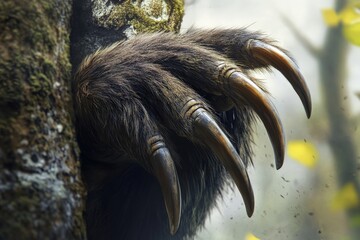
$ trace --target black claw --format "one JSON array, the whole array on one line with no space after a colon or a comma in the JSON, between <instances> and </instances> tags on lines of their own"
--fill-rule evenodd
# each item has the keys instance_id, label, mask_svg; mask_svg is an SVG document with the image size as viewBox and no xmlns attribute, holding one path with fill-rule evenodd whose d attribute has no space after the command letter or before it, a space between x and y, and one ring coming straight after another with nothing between
<instances>
[{"instance_id":1,"label":"black claw","mask_svg":"<svg viewBox=\"0 0 360 240\"><path fill-rule=\"evenodd\" d=\"M284 160L285 139L281 122L274 108L271 103L265 96L260 88L251 80L245 75L238 70L224 65L220 65L220 74L219 79L225 91L233 98L235 103L239 104L244 103L251 107L261 119L267 131L274 149L276 168L279 169L282 167Z\"/></svg>"},{"instance_id":2,"label":"black claw","mask_svg":"<svg viewBox=\"0 0 360 240\"><path fill-rule=\"evenodd\" d=\"M308 88L303 76L295 62L291 59L288 55L278 48L264 42L257 40L249 40L247 45L248 51L251 51L252 56L260 60L269 65L274 66L278 70L286 77L297 93L301 100L305 109L308 118L310 118L312 109L311 96Z\"/></svg>"},{"instance_id":3,"label":"black claw","mask_svg":"<svg viewBox=\"0 0 360 240\"><path fill-rule=\"evenodd\" d=\"M229 173L236 184L243 198L246 208L247 213L249 217L253 214L254 208L254 196L249 177L246 170L246 167L230 141L218 125L211 115L194 100L189 100L186 105L187 109L184 114L193 120L193 125L194 133L198 139L202 139L204 144L211 148L211 149L221 162Z\"/></svg>"},{"instance_id":4,"label":"black claw","mask_svg":"<svg viewBox=\"0 0 360 240\"><path fill-rule=\"evenodd\" d=\"M154 174L158 181L160 185L162 192L168 216L170 229L171 234L174 235L177 231L180 223L181 215L181 192L178 178L176 170L175 165L171 157L170 153L166 147L161 136L155 136L149 139L149 145L151 160L150 164L152 169L152 173Z\"/></svg>"}]
</instances>

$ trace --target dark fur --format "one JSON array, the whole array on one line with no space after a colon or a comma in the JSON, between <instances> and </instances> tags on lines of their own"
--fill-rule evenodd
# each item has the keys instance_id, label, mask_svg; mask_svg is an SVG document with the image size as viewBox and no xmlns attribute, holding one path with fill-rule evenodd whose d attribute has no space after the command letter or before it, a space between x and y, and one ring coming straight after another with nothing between
<instances>
[{"instance_id":1,"label":"dark fur","mask_svg":"<svg viewBox=\"0 0 360 240\"><path fill-rule=\"evenodd\" d=\"M220 196L227 178L225 170L210 150L205 147L201 139L194 138L189 120L179 114L185 100L189 97L197 100L216 117L231 138L245 163L251 162L251 124L254 119L251 111L243 105L236 108L226 109L218 104L226 102L226 98L217 96L218 88L215 82L218 60L237 64L244 72L259 67L267 67L263 63L255 61L244 46L249 39L259 39L271 43L258 33L252 33L243 29L233 30L195 31L182 35L167 33L146 34L127 41L121 42L99 51L86 58L80 67L75 77L73 88L78 138L81 150L83 172L88 191L86 218L89 239L154 239L158 240L191 238L204 223L206 218ZM175 162L182 190L182 215L179 229L175 236L170 236L169 225L159 185L156 180L149 172L146 138L157 132L162 134Z\"/></svg>"}]
</instances>

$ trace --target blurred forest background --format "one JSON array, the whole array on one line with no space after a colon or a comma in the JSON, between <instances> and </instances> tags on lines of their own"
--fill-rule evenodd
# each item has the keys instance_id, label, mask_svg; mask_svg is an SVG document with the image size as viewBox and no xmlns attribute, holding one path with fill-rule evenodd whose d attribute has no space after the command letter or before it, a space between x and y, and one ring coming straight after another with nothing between
<instances>
[{"instance_id":1,"label":"blurred forest background","mask_svg":"<svg viewBox=\"0 0 360 240\"><path fill-rule=\"evenodd\" d=\"M308 120L299 100L290 85L281 74L275 71L269 74L261 72L255 75L265 80L283 123L288 144L285 163L281 170L276 171L273 165L274 158L271 146L266 133L261 124L257 125L257 135L254 148L255 153L254 164L249 173L254 187L256 203L255 213L251 219L247 218L241 198L237 191L229 190L222 203L214 210L203 231L198 235L197 240L206 239L236 240L277 239L322 239L337 240L360 239L360 149L360 60L360 31L360 1L332 0L313 1L309 0L294 1L278 0L187 0L184 19L181 32L185 32L190 28L230 28L247 27L251 30L260 30L279 42L281 46L290 51L300 66L311 91L313 102L313 116Z\"/></svg>"}]
</instances>

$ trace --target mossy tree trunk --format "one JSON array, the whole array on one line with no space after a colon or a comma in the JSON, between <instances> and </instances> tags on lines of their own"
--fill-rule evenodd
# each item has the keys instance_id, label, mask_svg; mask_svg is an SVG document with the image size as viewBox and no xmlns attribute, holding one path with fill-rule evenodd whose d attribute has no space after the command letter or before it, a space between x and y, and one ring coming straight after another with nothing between
<instances>
[{"instance_id":1,"label":"mossy tree trunk","mask_svg":"<svg viewBox=\"0 0 360 240\"><path fill-rule=\"evenodd\" d=\"M137 32L161 30L178 32L183 14L183 0L157 0L126 0L122 1L106 0L62 0L1 0L0 5L0 239L12 240L35 239L86 239L83 218L85 190L81 181L80 172L79 152L75 138L75 132L71 115L72 109L70 89L71 74L84 56L102 46L128 37ZM70 41L70 21L73 5L72 36ZM71 46L73 69L70 63L70 48Z\"/></svg>"},{"instance_id":2,"label":"mossy tree trunk","mask_svg":"<svg viewBox=\"0 0 360 240\"><path fill-rule=\"evenodd\" d=\"M13 0L1 0L0 5L0 239L85 239L84 223L82 218L84 191L79 173L78 150L74 135L74 130L69 111L71 104L70 100L69 87L71 66L69 60L69 41L71 6L71 0L41 0L35 1Z\"/></svg>"},{"instance_id":3,"label":"mossy tree trunk","mask_svg":"<svg viewBox=\"0 0 360 240\"><path fill-rule=\"evenodd\" d=\"M184 0L125 0L121 1L109 0L75 0L74 5L72 23L71 50L71 57L74 71L85 56L101 47L108 45L116 41L127 39L138 33L146 32L167 31L179 32L184 12Z\"/></svg>"}]
</instances>

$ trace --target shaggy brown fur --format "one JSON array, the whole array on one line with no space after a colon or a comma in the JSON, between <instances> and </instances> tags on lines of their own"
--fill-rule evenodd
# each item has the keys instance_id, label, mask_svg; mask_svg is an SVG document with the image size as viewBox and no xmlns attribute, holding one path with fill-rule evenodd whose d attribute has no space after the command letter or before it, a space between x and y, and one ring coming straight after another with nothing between
<instances>
[{"instance_id":1,"label":"shaggy brown fur","mask_svg":"<svg viewBox=\"0 0 360 240\"><path fill-rule=\"evenodd\" d=\"M181 35L166 33L144 34L127 41L118 42L87 57L80 66L73 82L73 89L78 138L81 150L83 172L88 191L86 216L89 239L142 239L155 240L192 238L198 229L204 225L204 221L220 196L227 181L227 172L212 151L202 142L206 140L195 136L193 123L181 112L188 99L193 99L216 120L234 145L245 164L251 162L251 126L254 121L253 109L245 104L237 104L235 108L232 100L222 94L218 87L219 63L226 63L249 75L249 71L255 68L268 67L267 63L254 57L247 47L248 40L254 39L273 44L261 34L250 32L244 29L228 30L194 31ZM181 220L179 228L175 236L170 234L167 215L161 190L149 164L149 156L147 142L150 136L161 134L175 164L181 190L182 201ZM259 81L250 77L258 86Z\"/></svg>"}]
</instances>

